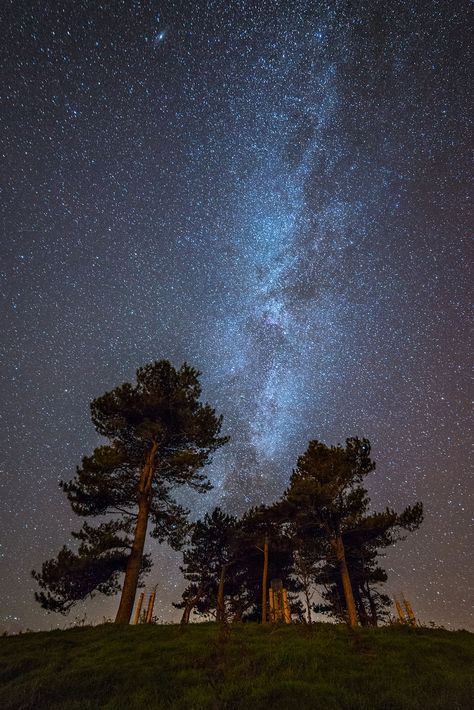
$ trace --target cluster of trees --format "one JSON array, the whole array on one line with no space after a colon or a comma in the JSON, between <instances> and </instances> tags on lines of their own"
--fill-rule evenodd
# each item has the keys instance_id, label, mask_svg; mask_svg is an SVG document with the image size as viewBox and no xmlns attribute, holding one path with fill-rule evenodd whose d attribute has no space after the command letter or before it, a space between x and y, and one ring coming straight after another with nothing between
<instances>
[{"instance_id":1,"label":"cluster of trees","mask_svg":"<svg viewBox=\"0 0 474 710\"><path fill-rule=\"evenodd\" d=\"M344 446L329 446L317 441L311 441L306 452L299 458L288 488L275 504L251 509L240 520L217 509L196 523L184 551L182 572L189 583L177 608L183 608L183 622L189 620L191 608L199 614L215 614L217 618L230 617L236 620L244 618L266 620L265 603L260 590L267 588L267 578L282 578L288 588L292 613L311 624L313 612L326 612L337 618L346 620L351 626L375 624L386 615L390 600L378 587L388 579L378 560L382 550L419 526L422 520L422 506L419 502L399 513L389 509L378 513L369 512L370 501L363 483L366 476L376 468L370 457L370 443L365 439L349 438ZM323 603L316 604L312 599L317 588Z\"/></svg>"},{"instance_id":2,"label":"cluster of trees","mask_svg":"<svg viewBox=\"0 0 474 710\"><path fill-rule=\"evenodd\" d=\"M299 458L285 494L274 504L251 509L240 520L218 508L193 525L188 522L189 511L175 501L176 490L185 485L203 493L211 487L202 469L211 461L212 453L228 440L220 435L222 420L209 405L200 402L199 372L185 363L178 371L167 361L159 361L138 369L136 385L125 383L91 402L92 420L98 432L109 442L96 448L91 457L84 457L71 482L60 482L76 515L100 519L94 527L86 521L80 531L72 534L79 542L77 551L64 546L56 558L44 562L41 572L32 571L41 589L35 596L45 609L66 614L75 603L97 592L109 595L122 591L115 623L129 623L138 586L151 567L151 558L143 551L149 523L151 535L183 551L183 573L188 583L181 602L174 605L183 609L183 623L188 622L192 611L219 619L267 619L266 600L268 580L281 577L290 593L292 612L311 623L312 611L327 612L354 625L376 624L385 614L389 600L378 588L388 578L378 561L382 550L422 523L422 504L407 507L401 514L389 509L379 513L370 512L365 477L375 469L367 439L348 438L344 447L311 441L305 454ZM321 589L322 604L313 603L314 589Z\"/></svg>"}]
</instances>

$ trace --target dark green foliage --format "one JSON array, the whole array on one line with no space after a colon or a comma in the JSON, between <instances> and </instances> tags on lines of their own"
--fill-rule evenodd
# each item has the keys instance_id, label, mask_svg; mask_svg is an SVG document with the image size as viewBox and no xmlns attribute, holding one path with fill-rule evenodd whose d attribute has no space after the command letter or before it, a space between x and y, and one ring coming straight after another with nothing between
<instances>
[{"instance_id":1,"label":"dark green foliage","mask_svg":"<svg viewBox=\"0 0 474 710\"><path fill-rule=\"evenodd\" d=\"M386 610L391 600L378 589L388 578L378 563L379 551L400 540L405 532L417 529L422 521L422 504L409 505L401 514L389 509L379 513L369 512L370 501L362 481L376 468L370 457L370 442L351 437L344 446L329 447L317 441L310 442L306 453L298 459L297 469L292 474L289 487L281 499L272 506L261 506L250 510L239 520L216 509L195 524L191 538L184 554L183 576L190 582L178 607L187 610L182 618L188 620L191 607L199 614L215 614L221 572L225 574L225 606L227 616L235 620L246 619L256 620L261 617L263 554L264 539L269 540L269 560L268 581L275 577L282 579L288 591L293 614L311 623L311 611L326 612L339 619L347 619L346 594L343 588L340 559L336 557L334 541L339 538L343 546L354 599L354 613L362 625L375 625L387 616ZM324 603L315 606L312 600L316 586L321 587ZM306 603L304 613L301 598Z\"/></svg>"},{"instance_id":2,"label":"dark green foliage","mask_svg":"<svg viewBox=\"0 0 474 710\"><path fill-rule=\"evenodd\" d=\"M57 557L44 563L41 574L33 572L33 576L45 591L35 594L36 599L48 610L63 613L67 613L77 600L93 595L95 591L109 596L118 592L120 588L118 581L119 576L125 569L130 546L130 538L119 533L126 532L128 526L116 521L111 521L94 528L85 523L79 533L73 533L73 536L81 541L76 554L64 545ZM145 557L143 567L144 572L150 568L149 559Z\"/></svg>"},{"instance_id":3,"label":"dark green foliage","mask_svg":"<svg viewBox=\"0 0 474 710\"><path fill-rule=\"evenodd\" d=\"M338 536L342 540L359 620L363 625L377 623L390 600L375 587L387 580L386 572L376 563L379 551L402 539L404 531L415 531L422 522L423 512L421 503L409 506L401 513L388 509L380 513L369 513L370 500L363 484L365 477L375 470L375 464L370 457L371 448L368 439L349 438L344 446L327 446L317 441L310 442L307 451L298 459L297 466L290 479L290 485L283 497L274 507L274 514L279 519L295 555L294 574L300 581L308 599L314 584L324 585L323 598L326 603L315 608L318 612L327 612L340 619L346 618L346 604L340 573L340 563L336 560L332 543Z\"/></svg>"},{"instance_id":4,"label":"dark green foliage","mask_svg":"<svg viewBox=\"0 0 474 710\"><path fill-rule=\"evenodd\" d=\"M159 521L170 505L170 487L185 484L199 491L209 490L210 484L200 469L209 462L210 454L228 440L218 436L222 420L209 405L200 403L199 371L186 364L176 371L168 361L159 361L137 370L137 385L125 383L93 401L91 405L92 420L98 433L109 439L111 444L96 448L91 457L84 457L72 482L61 483L75 513L86 516L102 514L122 509L128 512L136 506L136 491L139 475L151 443L157 440L158 450L156 461L157 473L153 481L155 507L154 522Z\"/></svg>"},{"instance_id":5,"label":"dark green foliage","mask_svg":"<svg viewBox=\"0 0 474 710\"><path fill-rule=\"evenodd\" d=\"M369 501L367 497L367 503L361 510L359 519L354 520L353 527L344 531L343 537L349 571L360 623L364 625L377 625L378 621L387 619L392 600L380 591L379 586L387 582L387 574L377 561L381 550L405 538L405 532L416 530L423 521L423 511L421 503L409 506L400 514L388 509L381 513L370 514L366 512ZM315 581L324 587L322 594L328 605L319 606L315 611L324 611L341 620L346 616L345 601L337 564L330 554L315 576Z\"/></svg>"},{"instance_id":6,"label":"dark green foliage","mask_svg":"<svg viewBox=\"0 0 474 710\"><path fill-rule=\"evenodd\" d=\"M287 580L290 588L294 587L291 577L291 552L279 536L278 528L268 508L263 506L249 510L240 521L217 508L194 525L189 544L184 552L182 570L186 579L190 582L184 593L182 602L174 605L178 608L185 608L189 600L195 599L193 606L198 615L214 615L216 611L218 589L221 573L225 567L224 594L225 616L235 621L244 618L258 619L261 615L261 599L263 560L263 547L265 535L269 540L269 580L276 577Z\"/></svg>"},{"instance_id":7,"label":"dark green foliage","mask_svg":"<svg viewBox=\"0 0 474 710\"><path fill-rule=\"evenodd\" d=\"M109 440L108 444L97 447L91 456L84 457L72 481L60 483L74 511L79 516L113 516L112 520L102 522L94 528L86 522L81 531L73 535L81 542L76 553L64 547L57 558L44 563L41 571L32 574L44 591L35 596L47 610L67 613L72 605L97 591L110 595L119 591L119 575L124 572L131 553L139 505L144 509L145 531L148 518L152 525L151 534L160 541L166 541L177 549L181 546L188 529L187 517L188 511L174 500L175 488L185 485L203 493L211 487L201 469L210 461L211 454L227 440L219 436L221 420L210 406L199 401L201 390L198 371L185 363L178 371L167 361L159 361L138 369L136 385L125 383L93 401L91 405L92 420L98 433ZM150 569L150 561L139 549L137 573L142 575ZM150 484L145 492L142 481L146 465Z\"/></svg>"},{"instance_id":8,"label":"dark green foliage","mask_svg":"<svg viewBox=\"0 0 474 710\"><path fill-rule=\"evenodd\" d=\"M474 636L466 632L393 627L361 630L355 635L341 625L315 624L311 632L301 625L275 629L254 624L233 625L224 640L213 624L195 624L183 629L177 626L146 626L128 627L111 625L25 635L0 639L0 705L3 710L63 710L178 709L231 708L237 710L284 710L288 708L346 710L468 710L474 707L473 669L474 663Z\"/></svg>"},{"instance_id":9,"label":"dark green foliage","mask_svg":"<svg viewBox=\"0 0 474 710\"><path fill-rule=\"evenodd\" d=\"M292 575L292 552L281 532L279 521L275 516L271 507L260 506L251 509L243 516L239 530L239 545L243 561L241 565L242 571L242 584L248 600L248 604L245 610L244 619L249 620L260 620L262 615L262 585L263 563L263 550L265 538L268 542L268 586L273 578L281 579L285 587L290 593L288 598L291 607L296 611L298 606L291 592L298 590Z\"/></svg>"},{"instance_id":10,"label":"dark green foliage","mask_svg":"<svg viewBox=\"0 0 474 710\"><path fill-rule=\"evenodd\" d=\"M226 572L231 566L235 567L236 537L237 519L233 516L227 515L220 508L216 508L210 513L205 515L203 519L196 522L193 526L189 542L183 554L183 564L181 568L185 577L190 583L183 595L183 602L174 605L178 608L182 608L194 598L193 606L198 614L216 614L217 598L220 575L224 567ZM229 589L228 582L225 586L227 598ZM231 575L234 577L234 568Z\"/></svg>"},{"instance_id":11,"label":"dark green foliage","mask_svg":"<svg viewBox=\"0 0 474 710\"><path fill-rule=\"evenodd\" d=\"M347 439L345 448L338 445L329 447L317 441L311 441L306 452L298 459L297 466L290 479L290 484L281 501L279 515L290 523L296 534L315 540L328 541L352 526L354 520L360 516L360 511L367 508L368 502L366 491L361 485L363 478L375 469L375 463L370 460L370 445L367 439Z\"/></svg>"}]
</instances>

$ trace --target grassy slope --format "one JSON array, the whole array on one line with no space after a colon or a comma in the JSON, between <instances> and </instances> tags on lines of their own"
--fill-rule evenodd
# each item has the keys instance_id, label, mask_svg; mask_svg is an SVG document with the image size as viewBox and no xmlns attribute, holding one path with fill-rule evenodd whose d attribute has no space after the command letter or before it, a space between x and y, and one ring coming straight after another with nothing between
<instances>
[{"instance_id":1,"label":"grassy slope","mask_svg":"<svg viewBox=\"0 0 474 710\"><path fill-rule=\"evenodd\" d=\"M116 627L112 625L22 635L0 639L0 707L6 710L24 708L73 709L120 708L182 708L188 710L203 708L292 708L369 710L474 708L472 673L474 669L474 635L466 632L400 628L365 630L353 636L344 626L317 625L310 631L300 626L264 628L254 625L237 625L224 635L212 624L193 624L182 630L176 626Z\"/></svg>"}]
</instances>

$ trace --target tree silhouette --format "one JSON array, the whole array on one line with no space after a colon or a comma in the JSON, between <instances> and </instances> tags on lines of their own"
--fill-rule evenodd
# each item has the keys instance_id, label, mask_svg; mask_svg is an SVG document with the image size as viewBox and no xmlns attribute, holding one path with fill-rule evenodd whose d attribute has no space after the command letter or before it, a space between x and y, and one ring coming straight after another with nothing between
<instances>
[{"instance_id":1,"label":"tree silhouette","mask_svg":"<svg viewBox=\"0 0 474 710\"><path fill-rule=\"evenodd\" d=\"M423 520L423 509L420 502L408 507L399 514L388 508L383 512L368 514L365 510L352 528L345 531L343 538L347 563L359 621L363 626L377 625L378 620L387 616L387 610L391 599L378 588L387 581L387 574L378 561L380 550L390 546L405 538L407 532L416 530ZM343 618L348 614L337 563L334 559L328 559L316 574L316 580L324 586L323 597L327 604L320 606L319 611L325 611L338 618Z\"/></svg>"},{"instance_id":2,"label":"tree silhouette","mask_svg":"<svg viewBox=\"0 0 474 710\"><path fill-rule=\"evenodd\" d=\"M215 613L218 621L225 621L225 586L228 569L235 563L234 551L237 520L234 516L228 515L219 508L215 508L211 513L207 513L202 520L198 520L193 526L188 545L184 551L182 571L186 580L191 583L185 591L182 603L174 604L178 608L186 608L192 603L200 613Z\"/></svg>"},{"instance_id":3,"label":"tree silhouette","mask_svg":"<svg viewBox=\"0 0 474 710\"><path fill-rule=\"evenodd\" d=\"M421 524L423 514L421 502L398 514L388 509L383 513L367 514L370 501L362 482L376 467L370 456L370 442L366 439L348 438L345 446L329 446L317 441L311 441L304 455L300 457L282 499L275 506L275 514L280 518L297 554L304 556L305 570L309 569L312 553L314 563L321 559L327 562L320 571L315 568L314 582L326 584L325 598L335 615L344 616L351 627L356 627L359 618L365 619L366 608L362 600L368 600L372 618L376 620L376 603L370 591L370 582L384 582L384 573L375 563L378 549L393 544L400 536L399 530L414 530Z\"/></svg>"},{"instance_id":4,"label":"tree silhouette","mask_svg":"<svg viewBox=\"0 0 474 710\"><path fill-rule=\"evenodd\" d=\"M268 581L273 577L289 579L291 571L291 552L278 536L278 529L272 517L271 509L261 506L250 510L240 519L223 512L220 508L216 508L194 524L188 544L183 553L183 565L181 569L188 584L182 596L182 601L173 605L183 610L183 623L188 623L193 607L198 614L215 614L218 621L228 620L239 621L244 618L262 618L262 599L268 595L268 585L263 580L265 539L270 549L268 565Z\"/></svg>"},{"instance_id":5,"label":"tree silhouette","mask_svg":"<svg viewBox=\"0 0 474 710\"><path fill-rule=\"evenodd\" d=\"M200 492L209 490L210 485L202 471L213 452L228 440L220 435L221 419L209 405L200 403L201 390L198 371L185 363L178 371L167 361L161 360L138 369L136 385L125 383L93 401L91 405L92 420L98 433L109 440L108 444L95 449L91 457L84 457L72 481L61 483L74 512L81 516L118 516L95 527L85 523L79 533L72 534L81 541L77 553L63 547L57 558L44 563L40 573L32 572L43 591L34 595L45 609L66 613L72 605L97 591L112 595L120 589L119 581L120 573L125 573L116 623L129 622L140 577L150 568L150 559L143 553L149 519L153 526L150 533L160 541L166 540L176 549L181 548L187 528L187 510L177 503L173 496L175 488L186 485Z\"/></svg>"}]
</instances>

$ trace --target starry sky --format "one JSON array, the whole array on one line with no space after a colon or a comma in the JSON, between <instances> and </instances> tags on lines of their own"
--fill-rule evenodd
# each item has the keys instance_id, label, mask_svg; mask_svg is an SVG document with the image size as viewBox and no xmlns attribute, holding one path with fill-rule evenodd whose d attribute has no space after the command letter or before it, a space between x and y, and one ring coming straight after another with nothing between
<instances>
[{"instance_id":1,"label":"starry sky","mask_svg":"<svg viewBox=\"0 0 474 710\"><path fill-rule=\"evenodd\" d=\"M368 482L374 507L401 507L422 499L426 517L422 528L386 555L390 594L405 592L421 621L474 629L469 448L471 442L468 381L471 295L469 289L471 84L470 75L472 4L466 1L292 0L164 1L4 0L1 10L1 356L1 628L36 629L65 624L63 617L47 616L34 601L30 570L55 554L82 522L73 515L57 481L72 477L79 460L100 442L88 417L90 400L133 376L138 366L165 357L178 366L185 360L201 369L204 396L224 417L224 430L232 439L207 470L215 488L206 496L183 495L197 517L218 504L234 514L282 494L296 459L313 437L332 445L354 435L369 437L378 469ZM158 584L157 614L166 621L179 617L170 604L181 596L180 555L150 542L155 564L148 585ZM97 598L70 615L94 621L115 615L118 599Z\"/></svg>"}]
</instances>

